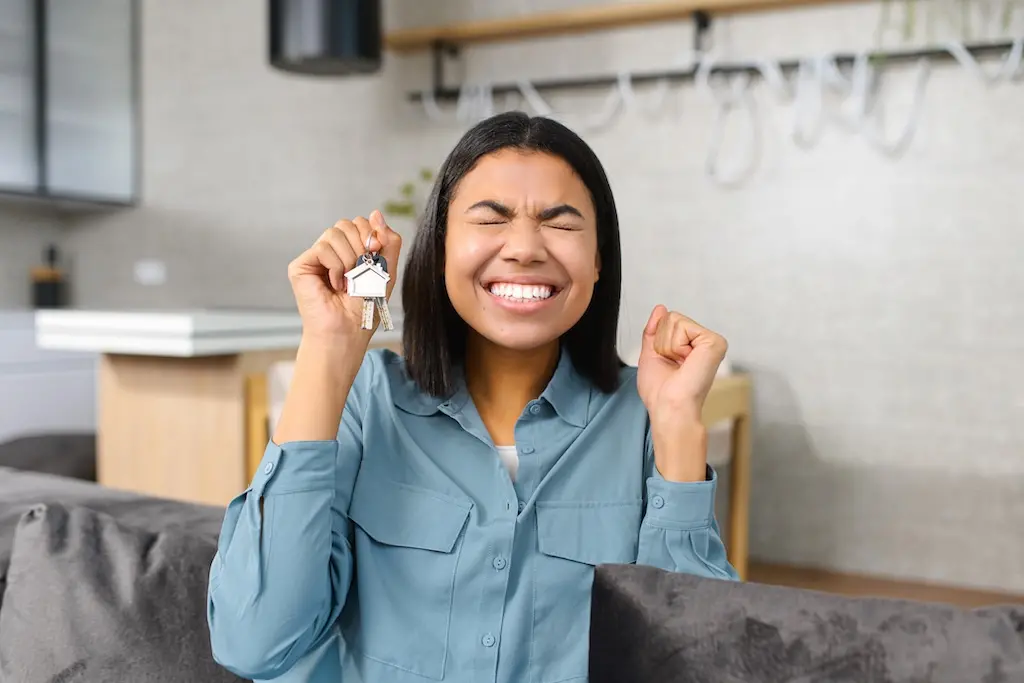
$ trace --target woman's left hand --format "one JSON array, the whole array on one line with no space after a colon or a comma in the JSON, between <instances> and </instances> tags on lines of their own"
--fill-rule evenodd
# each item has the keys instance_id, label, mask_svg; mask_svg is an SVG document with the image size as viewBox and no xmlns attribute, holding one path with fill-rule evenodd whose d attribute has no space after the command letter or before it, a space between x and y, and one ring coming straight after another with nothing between
<instances>
[{"instance_id":1,"label":"woman's left hand","mask_svg":"<svg viewBox=\"0 0 1024 683\"><path fill-rule=\"evenodd\" d=\"M700 420L703 406L727 349L727 343L724 338L677 312L670 312L661 304L655 307L645 328L638 366L638 390L650 416L656 463L663 478L676 481L704 481L706 469L706 432Z\"/></svg>"}]
</instances>

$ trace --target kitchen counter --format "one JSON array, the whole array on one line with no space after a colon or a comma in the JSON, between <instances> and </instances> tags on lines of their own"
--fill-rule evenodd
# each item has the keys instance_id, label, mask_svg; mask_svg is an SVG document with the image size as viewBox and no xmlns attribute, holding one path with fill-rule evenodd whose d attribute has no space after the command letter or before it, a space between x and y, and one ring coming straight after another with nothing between
<instances>
[{"instance_id":1,"label":"kitchen counter","mask_svg":"<svg viewBox=\"0 0 1024 683\"><path fill-rule=\"evenodd\" d=\"M260 432L247 422L246 406L251 394L252 377L265 373L275 362L293 360L301 335L301 321L296 312L259 310L102 311L80 310L40 310L35 315L36 345L44 349L95 353L98 357L97 394L97 473L100 484L157 496L223 506L246 487L252 475L247 461L248 435ZM371 345L400 348L401 335L398 329L392 332L376 331Z\"/></svg>"}]
</instances>

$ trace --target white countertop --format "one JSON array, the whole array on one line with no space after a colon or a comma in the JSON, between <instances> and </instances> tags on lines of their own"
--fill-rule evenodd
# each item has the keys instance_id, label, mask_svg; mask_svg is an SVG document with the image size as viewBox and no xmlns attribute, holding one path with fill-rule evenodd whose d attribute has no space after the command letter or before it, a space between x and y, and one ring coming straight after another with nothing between
<instances>
[{"instance_id":1,"label":"white countertop","mask_svg":"<svg viewBox=\"0 0 1024 683\"><path fill-rule=\"evenodd\" d=\"M259 310L113 311L68 309L38 310L35 315L36 342L40 348L62 350L135 355L184 357L231 354L247 351L296 348L301 338L301 320L296 312ZM389 333L379 328L374 337L375 341L400 340L400 328Z\"/></svg>"}]
</instances>

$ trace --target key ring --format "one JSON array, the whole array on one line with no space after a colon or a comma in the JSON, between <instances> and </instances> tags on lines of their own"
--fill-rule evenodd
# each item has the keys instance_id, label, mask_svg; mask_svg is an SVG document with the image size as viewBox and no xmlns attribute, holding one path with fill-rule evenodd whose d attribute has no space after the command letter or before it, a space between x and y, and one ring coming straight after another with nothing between
<instances>
[{"instance_id":1,"label":"key ring","mask_svg":"<svg viewBox=\"0 0 1024 683\"><path fill-rule=\"evenodd\" d=\"M376 232L376 229L371 229L364 246L364 253L362 256L362 260L366 263L371 265L375 263L378 252L370 252L369 250L372 239Z\"/></svg>"}]
</instances>

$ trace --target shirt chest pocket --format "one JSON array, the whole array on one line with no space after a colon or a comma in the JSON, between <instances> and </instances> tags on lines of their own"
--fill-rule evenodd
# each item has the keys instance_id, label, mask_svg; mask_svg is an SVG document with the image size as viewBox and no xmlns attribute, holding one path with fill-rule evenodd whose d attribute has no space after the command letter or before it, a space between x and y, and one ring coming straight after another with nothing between
<instances>
[{"instance_id":1,"label":"shirt chest pocket","mask_svg":"<svg viewBox=\"0 0 1024 683\"><path fill-rule=\"evenodd\" d=\"M451 603L462 544L461 538L473 504L429 490L392 481L380 475L361 473L357 480L348 515L355 525L354 536L355 578L350 600L357 601L354 609L348 609L343 626L347 645L367 658L440 681L443 677L448 644Z\"/></svg>"},{"instance_id":2,"label":"shirt chest pocket","mask_svg":"<svg viewBox=\"0 0 1024 683\"><path fill-rule=\"evenodd\" d=\"M543 671L533 672L539 683L562 681L585 680L587 674L591 592L594 567L601 564L627 564L636 562L642 516L642 500L608 503L538 502L536 508L538 553L536 566L533 619L535 660L545 663Z\"/></svg>"}]
</instances>

